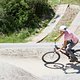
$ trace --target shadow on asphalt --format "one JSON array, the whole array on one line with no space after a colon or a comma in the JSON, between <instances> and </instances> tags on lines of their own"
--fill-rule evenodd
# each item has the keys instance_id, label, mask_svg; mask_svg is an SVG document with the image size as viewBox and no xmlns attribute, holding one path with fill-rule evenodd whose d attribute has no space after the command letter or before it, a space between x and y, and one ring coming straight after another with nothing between
<instances>
[{"instance_id":1,"label":"shadow on asphalt","mask_svg":"<svg viewBox=\"0 0 80 80\"><path fill-rule=\"evenodd\" d=\"M73 63L67 63L64 69L63 69L64 70L65 74L74 74L75 72L76 74L80 74L80 63L75 63L74 65ZM72 71L69 71L70 69L72 69ZM68 71L67 71L68 70Z\"/></svg>"},{"instance_id":2,"label":"shadow on asphalt","mask_svg":"<svg viewBox=\"0 0 80 80\"><path fill-rule=\"evenodd\" d=\"M56 63L52 64L44 64L47 68L54 69L63 69L64 67L64 65L60 63Z\"/></svg>"},{"instance_id":3,"label":"shadow on asphalt","mask_svg":"<svg viewBox=\"0 0 80 80\"><path fill-rule=\"evenodd\" d=\"M59 63L56 63L52 64L44 64L47 68L54 69L59 69L63 70L65 74L80 74L80 63L67 63L66 65Z\"/></svg>"}]
</instances>

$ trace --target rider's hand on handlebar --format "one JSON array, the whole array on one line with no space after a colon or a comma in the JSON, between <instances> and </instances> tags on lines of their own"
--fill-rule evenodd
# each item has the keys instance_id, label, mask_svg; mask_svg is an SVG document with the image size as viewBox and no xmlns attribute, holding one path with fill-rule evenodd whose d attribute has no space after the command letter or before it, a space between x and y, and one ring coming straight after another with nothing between
<instances>
[{"instance_id":1,"label":"rider's hand on handlebar","mask_svg":"<svg viewBox=\"0 0 80 80\"><path fill-rule=\"evenodd\" d=\"M58 53L59 52L63 49L59 48L61 49L57 49Z\"/></svg>"},{"instance_id":2,"label":"rider's hand on handlebar","mask_svg":"<svg viewBox=\"0 0 80 80\"><path fill-rule=\"evenodd\" d=\"M56 36L54 39L55 43L57 40Z\"/></svg>"}]
</instances>

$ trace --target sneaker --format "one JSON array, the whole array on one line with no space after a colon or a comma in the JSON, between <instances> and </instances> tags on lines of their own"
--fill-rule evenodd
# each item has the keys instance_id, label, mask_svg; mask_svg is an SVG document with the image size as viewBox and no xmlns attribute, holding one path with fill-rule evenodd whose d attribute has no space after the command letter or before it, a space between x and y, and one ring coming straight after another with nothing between
<instances>
[{"instance_id":1,"label":"sneaker","mask_svg":"<svg viewBox=\"0 0 80 80\"><path fill-rule=\"evenodd\" d=\"M75 57L71 57L70 62L75 62L79 60Z\"/></svg>"}]
</instances>

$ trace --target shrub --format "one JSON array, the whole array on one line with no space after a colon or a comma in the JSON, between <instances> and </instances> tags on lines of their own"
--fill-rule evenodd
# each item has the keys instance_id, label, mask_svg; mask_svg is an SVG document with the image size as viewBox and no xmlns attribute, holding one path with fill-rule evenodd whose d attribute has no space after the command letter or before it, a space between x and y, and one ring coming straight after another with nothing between
<instances>
[{"instance_id":1,"label":"shrub","mask_svg":"<svg viewBox=\"0 0 80 80\"><path fill-rule=\"evenodd\" d=\"M2 32L4 34L8 34L8 35L13 33L15 32L19 32L22 28L24 29L28 28L30 28L28 29L33 28L33 29L41 27L39 23L41 23L42 20L47 18L51 18L54 14L54 13L50 6L47 2L47 0L6 0L1 3L3 9L4 15L0 20L0 32Z\"/></svg>"}]
</instances>

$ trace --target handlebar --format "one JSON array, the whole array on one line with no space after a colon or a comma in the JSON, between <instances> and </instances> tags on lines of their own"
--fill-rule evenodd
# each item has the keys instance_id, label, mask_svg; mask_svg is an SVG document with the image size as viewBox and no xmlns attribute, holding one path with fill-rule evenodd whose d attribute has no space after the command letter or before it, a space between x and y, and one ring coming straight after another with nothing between
<instances>
[{"instance_id":1,"label":"handlebar","mask_svg":"<svg viewBox=\"0 0 80 80\"><path fill-rule=\"evenodd\" d=\"M58 49L60 48L56 45L56 40L54 43L55 48Z\"/></svg>"},{"instance_id":2,"label":"handlebar","mask_svg":"<svg viewBox=\"0 0 80 80\"><path fill-rule=\"evenodd\" d=\"M56 41L54 41L54 45L56 45Z\"/></svg>"},{"instance_id":3,"label":"handlebar","mask_svg":"<svg viewBox=\"0 0 80 80\"><path fill-rule=\"evenodd\" d=\"M57 45L55 40L54 45L56 49L60 49ZM64 50L66 49L61 49Z\"/></svg>"}]
</instances>

